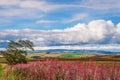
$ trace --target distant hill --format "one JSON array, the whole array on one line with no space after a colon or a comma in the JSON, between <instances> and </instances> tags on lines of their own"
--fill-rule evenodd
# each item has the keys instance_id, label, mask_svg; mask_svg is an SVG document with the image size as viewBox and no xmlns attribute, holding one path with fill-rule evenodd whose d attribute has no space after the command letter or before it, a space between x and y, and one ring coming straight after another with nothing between
<instances>
[{"instance_id":1,"label":"distant hill","mask_svg":"<svg viewBox=\"0 0 120 80\"><path fill-rule=\"evenodd\" d=\"M74 45L71 44L67 45L57 45L55 46L51 45L50 47L50 45L48 46L43 47L45 46L42 47L42 46L35 51L38 52L63 52L61 53L65 52L80 53L87 53L92 54L92 53L100 55L103 54L120 54L120 45L118 44L105 44L107 45L103 44L105 45L93 44L86 44L88 45L83 44L79 45ZM8 42L0 42L0 48L6 48L8 46ZM40 46L39 44L38 48Z\"/></svg>"}]
</instances>

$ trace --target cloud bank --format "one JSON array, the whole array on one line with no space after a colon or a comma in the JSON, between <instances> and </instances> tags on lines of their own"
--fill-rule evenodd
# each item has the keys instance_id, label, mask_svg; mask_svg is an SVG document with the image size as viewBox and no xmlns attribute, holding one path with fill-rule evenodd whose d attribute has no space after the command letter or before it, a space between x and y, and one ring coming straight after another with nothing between
<instances>
[{"instance_id":1,"label":"cloud bank","mask_svg":"<svg viewBox=\"0 0 120 80\"><path fill-rule=\"evenodd\" d=\"M28 39L34 42L35 46L44 46L49 45L53 46L58 45L69 45L92 44L119 44L120 42L120 24L119 22L116 26L112 21L108 20L109 21L101 20L93 20L86 24L84 23L79 23L76 25L72 27L69 27L65 29L61 30L34 30L30 29L16 30L1 30L0 33L0 42L8 42L10 40L27 39Z\"/></svg>"}]
</instances>

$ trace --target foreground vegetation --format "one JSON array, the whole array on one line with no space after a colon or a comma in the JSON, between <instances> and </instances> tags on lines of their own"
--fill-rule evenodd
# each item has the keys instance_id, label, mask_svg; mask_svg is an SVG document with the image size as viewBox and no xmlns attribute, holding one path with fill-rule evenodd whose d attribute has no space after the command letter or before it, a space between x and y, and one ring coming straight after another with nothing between
<instances>
[{"instance_id":1,"label":"foreground vegetation","mask_svg":"<svg viewBox=\"0 0 120 80\"><path fill-rule=\"evenodd\" d=\"M120 78L120 63L118 62L104 62L100 63L92 61L86 62L80 61L70 62L72 61L67 61L51 60L48 60L44 61L31 62L28 64L18 64L8 68L7 69L4 73L4 75L2 74L3 77L1 77L2 79L0 80L119 80Z\"/></svg>"}]
</instances>

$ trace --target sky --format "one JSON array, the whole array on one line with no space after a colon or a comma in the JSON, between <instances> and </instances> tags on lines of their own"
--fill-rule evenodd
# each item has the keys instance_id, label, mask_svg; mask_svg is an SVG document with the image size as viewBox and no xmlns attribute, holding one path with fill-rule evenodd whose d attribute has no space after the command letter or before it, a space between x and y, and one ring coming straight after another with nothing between
<instances>
[{"instance_id":1,"label":"sky","mask_svg":"<svg viewBox=\"0 0 120 80\"><path fill-rule=\"evenodd\" d=\"M87 44L119 44L120 42L120 0L0 0L0 42L6 42L10 40L27 39L29 39L35 43L35 45L41 46L46 45L60 45Z\"/></svg>"}]
</instances>

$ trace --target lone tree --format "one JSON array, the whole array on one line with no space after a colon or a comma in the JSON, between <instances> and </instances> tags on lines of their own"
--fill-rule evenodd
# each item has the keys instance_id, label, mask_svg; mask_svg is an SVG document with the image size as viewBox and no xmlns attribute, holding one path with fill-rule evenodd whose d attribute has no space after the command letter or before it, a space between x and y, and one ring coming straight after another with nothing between
<instances>
[{"instance_id":1,"label":"lone tree","mask_svg":"<svg viewBox=\"0 0 120 80\"><path fill-rule=\"evenodd\" d=\"M27 40L23 40L13 41L11 40L9 43L7 49L6 47L6 51L0 51L0 54L4 56L2 57L5 57L6 61L7 59L8 64L13 65L14 64L23 63L27 63L26 57L27 55L27 51L25 50L29 49L34 51L33 44L31 41Z\"/></svg>"}]
</instances>

